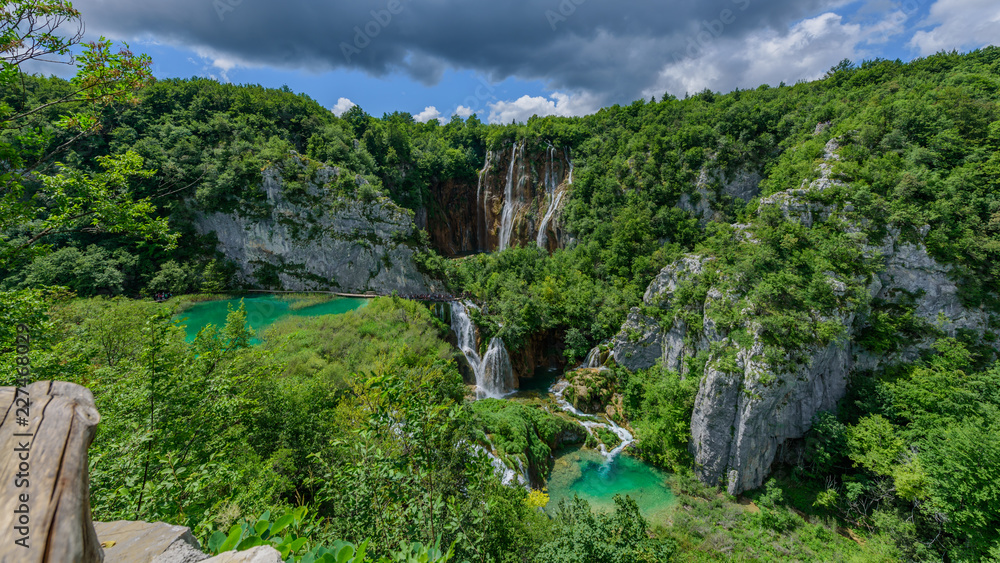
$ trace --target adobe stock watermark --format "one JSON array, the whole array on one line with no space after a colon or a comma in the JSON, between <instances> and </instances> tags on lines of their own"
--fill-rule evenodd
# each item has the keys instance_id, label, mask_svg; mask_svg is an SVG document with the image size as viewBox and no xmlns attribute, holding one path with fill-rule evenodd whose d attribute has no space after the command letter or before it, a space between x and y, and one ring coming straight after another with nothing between
<instances>
[{"instance_id":1,"label":"adobe stock watermark","mask_svg":"<svg viewBox=\"0 0 1000 563\"><path fill-rule=\"evenodd\" d=\"M557 25L565 21L576 12L577 8L586 2L586 0L562 0L558 5L556 10L547 10L544 14L552 30L557 32Z\"/></svg>"},{"instance_id":2,"label":"adobe stock watermark","mask_svg":"<svg viewBox=\"0 0 1000 563\"><path fill-rule=\"evenodd\" d=\"M699 58L724 32L727 26L730 26L736 22L740 13L746 11L750 6L752 0L730 0L736 10L728 8L721 10L718 17L712 20L702 20L698 32L686 39L684 55L674 52L672 56L675 63L679 63L687 59Z\"/></svg>"},{"instance_id":3,"label":"adobe stock watermark","mask_svg":"<svg viewBox=\"0 0 1000 563\"><path fill-rule=\"evenodd\" d=\"M242 4L244 0L213 0L213 6L219 18L220 22L224 22L225 16L228 13L233 11Z\"/></svg>"},{"instance_id":4,"label":"adobe stock watermark","mask_svg":"<svg viewBox=\"0 0 1000 563\"><path fill-rule=\"evenodd\" d=\"M491 101L498 100L494 93L497 88L481 75L478 79L480 83L476 88L473 94L465 98L460 106L461 108L465 108L468 116L475 115L479 116L485 105Z\"/></svg>"},{"instance_id":5,"label":"adobe stock watermark","mask_svg":"<svg viewBox=\"0 0 1000 563\"><path fill-rule=\"evenodd\" d=\"M356 26L352 29L355 33L352 44L342 40L339 46L347 63L351 63L351 57L359 54L372 43L375 38L392 22L393 17L403 12L405 5L409 0L389 0L384 9L370 11L372 18L362 26Z\"/></svg>"}]
</instances>

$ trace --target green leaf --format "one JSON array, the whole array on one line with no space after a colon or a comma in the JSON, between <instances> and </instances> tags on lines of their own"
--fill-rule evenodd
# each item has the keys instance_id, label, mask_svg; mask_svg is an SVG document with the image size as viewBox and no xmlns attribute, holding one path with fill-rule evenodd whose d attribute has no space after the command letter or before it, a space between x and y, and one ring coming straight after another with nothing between
<instances>
[{"instance_id":1,"label":"green leaf","mask_svg":"<svg viewBox=\"0 0 1000 563\"><path fill-rule=\"evenodd\" d=\"M355 551L354 547L351 545L345 545L341 548L340 548L336 554L336 558L335 559L336 563L347 563L351 560L354 555Z\"/></svg>"},{"instance_id":2,"label":"green leaf","mask_svg":"<svg viewBox=\"0 0 1000 563\"><path fill-rule=\"evenodd\" d=\"M219 547L225 542L227 538L226 534L220 531L215 531L209 539L208 544L209 551L213 554L218 554L220 551Z\"/></svg>"},{"instance_id":3,"label":"green leaf","mask_svg":"<svg viewBox=\"0 0 1000 563\"><path fill-rule=\"evenodd\" d=\"M304 546L307 541L307 538L298 538L291 543L291 550L293 553L298 551Z\"/></svg>"},{"instance_id":4,"label":"green leaf","mask_svg":"<svg viewBox=\"0 0 1000 563\"><path fill-rule=\"evenodd\" d=\"M220 553L233 550L239 542L242 535L242 528L235 524L230 530L230 534L222 544L219 549Z\"/></svg>"},{"instance_id":5,"label":"green leaf","mask_svg":"<svg viewBox=\"0 0 1000 563\"><path fill-rule=\"evenodd\" d=\"M271 527L271 533L272 535L280 533L284 529L293 522L294 518L293 514L285 514L279 518Z\"/></svg>"},{"instance_id":6,"label":"green leaf","mask_svg":"<svg viewBox=\"0 0 1000 563\"><path fill-rule=\"evenodd\" d=\"M237 551L244 551L264 544L260 537L255 536L251 536L243 540L237 547Z\"/></svg>"},{"instance_id":7,"label":"green leaf","mask_svg":"<svg viewBox=\"0 0 1000 563\"><path fill-rule=\"evenodd\" d=\"M354 559L355 563L364 563L366 551L369 543L369 539L367 539L358 546L356 554Z\"/></svg>"}]
</instances>

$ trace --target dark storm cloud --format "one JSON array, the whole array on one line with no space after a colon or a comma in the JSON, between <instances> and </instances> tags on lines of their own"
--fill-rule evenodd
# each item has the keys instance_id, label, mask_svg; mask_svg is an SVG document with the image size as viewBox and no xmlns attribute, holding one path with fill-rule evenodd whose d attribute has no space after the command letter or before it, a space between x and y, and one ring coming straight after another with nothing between
<instances>
[{"instance_id":1,"label":"dark storm cloud","mask_svg":"<svg viewBox=\"0 0 1000 563\"><path fill-rule=\"evenodd\" d=\"M584 91L613 102L631 100L656 82L657 73L667 64L699 53L704 43L719 39L731 43L765 26L782 31L792 22L814 14L837 0L734 0L649 2L636 0L515 0L508 2L457 0L381 0L359 1L290 0L278 3L261 0L174 0L141 3L134 0L80 0L74 4L83 12L89 29L122 38L152 36L163 42L202 49L246 63L322 71L340 68L360 69L378 76L399 70L429 85L438 81L446 68L474 69L497 81L512 76L527 80L542 79L550 88Z\"/></svg>"}]
</instances>

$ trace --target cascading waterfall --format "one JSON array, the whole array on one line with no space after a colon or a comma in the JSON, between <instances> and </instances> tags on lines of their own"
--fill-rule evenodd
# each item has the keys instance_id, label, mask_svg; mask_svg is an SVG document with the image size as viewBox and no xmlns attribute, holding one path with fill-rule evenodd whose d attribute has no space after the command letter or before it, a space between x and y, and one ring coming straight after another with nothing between
<instances>
[{"instance_id":1,"label":"cascading waterfall","mask_svg":"<svg viewBox=\"0 0 1000 563\"><path fill-rule=\"evenodd\" d=\"M593 420L585 421L577 421L588 433L597 437L594 432L594 428L605 428L612 432L621 440L620 444L609 452L602 442L597 450L605 457L605 470L609 467L611 462L627 447L635 441L633 435L627 430L619 426L613 421L608 418L606 422L599 422L597 416L584 413L578 410L564 398L564 392L570 383L563 379L553 384L549 391L555 396L557 406L579 418L588 418Z\"/></svg>"},{"instance_id":2,"label":"cascading waterfall","mask_svg":"<svg viewBox=\"0 0 1000 563\"><path fill-rule=\"evenodd\" d=\"M451 308L452 317L451 326L457 337L458 346L466 358L476 377L477 385L481 377L482 367L482 361L477 351L476 328L469 315L466 304L458 301L451 301Z\"/></svg>"},{"instance_id":3,"label":"cascading waterfall","mask_svg":"<svg viewBox=\"0 0 1000 563\"><path fill-rule=\"evenodd\" d=\"M501 479L502 485L509 485L515 482L525 487L529 487L529 482L526 469L523 467L523 463L518 459L519 468L520 472L516 471L508 466L500 457L491 450L477 444L472 446L474 450L485 454L489 459L494 471ZM487 440L491 448L494 446Z\"/></svg>"},{"instance_id":4,"label":"cascading waterfall","mask_svg":"<svg viewBox=\"0 0 1000 563\"><path fill-rule=\"evenodd\" d=\"M451 304L451 326L457 337L458 346L466 358L475 375L478 398L488 397L499 398L515 390L515 382L510 358L502 340L498 338L493 338L485 355L481 358L477 351L476 328L468 313L468 307L474 307L473 305L453 300Z\"/></svg>"},{"instance_id":5,"label":"cascading waterfall","mask_svg":"<svg viewBox=\"0 0 1000 563\"><path fill-rule=\"evenodd\" d=\"M598 368L602 367L600 359L601 351L599 346L596 346L590 350L583 363L580 367L583 368Z\"/></svg>"},{"instance_id":6,"label":"cascading waterfall","mask_svg":"<svg viewBox=\"0 0 1000 563\"><path fill-rule=\"evenodd\" d=\"M512 150L510 167L507 174L504 199L504 206L502 210L498 250L502 251L509 248L510 239L512 234L514 217L516 212L514 198L514 170L517 159L517 155L520 145L519 143L515 142Z\"/></svg>"},{"instance_id":7,"label":"cascading waterfall","mask_svg":"<svg viewBox=\"0 0 1000 563\"><path fill-rule=\"evenodd\" d=\"M500 338L494 337L490 342L489 347L482 361L482 377L477 379L477 397L501 398L515 390L515 384L512 366L509 355L503 342Z\"/></svg>"}]
</instances>

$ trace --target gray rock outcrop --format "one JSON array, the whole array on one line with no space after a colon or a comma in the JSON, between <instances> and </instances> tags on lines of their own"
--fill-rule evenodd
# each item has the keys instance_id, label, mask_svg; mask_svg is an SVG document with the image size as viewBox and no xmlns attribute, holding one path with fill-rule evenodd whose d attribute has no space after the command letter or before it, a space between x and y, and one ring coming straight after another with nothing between
<instances>
[{"instance_id":1,"label":"gray rock outcrop","mask_svg":"<svg viewBox=\"0 0 1000 563\"><path fill-rule=\"evenodd\" d=\"M193 536L189 528L163 523L150 523L138 521L115 521L111 522L94 522L94 528L100 541L104 546L104 563L197 563L209 557L201 552L197 541Z\"/></svg>"},{"instance_id":2,"label":"gray rock outcrop","mask_svg":"<svg viewBox=\"0 0 1000 563\"><path fill-rule=\"evenodd\" d=\"M200 214L195 219L195 227L200 234L216 233L219 251L238 265L241 281L247 285L260 286L259 278L268 274L276 275L282 289L290 290L337 290L347 292L379 292L428 293L434 284L417 270L413 260L415 249L407 242L415 234L412 214L383 196L368 202L336 196L325 186L341 172L335 168L320 168L313 179L296 198L290 198L278 169L264 170L262 189L266 198L263 216L218 213Z\"/></svg>"},{"instance_id":3,"label":"gray rock outcrop","mask_svg":"<svg viewBox=\"0 0 1000 563\"><path fill-rule=\"evenodd\" d=\"M706 288L704 301L685 305L684 315L679 315L674 295L682 284L695 283L712 259L691 254L664 268L648 287L642 308L633 308L612 344L615 363L631 370L645 369L659 363L684 375L693 361L702 361L704 366L692 416L690 450L694 457L696 473L705 484L724 484L731 495L762 485L781 446L789 439L800 438L808 431L815 413L833 409L845 394L850 373L855 369L873 369L881 363L912 360L931 344L933 337L911 343L892 355L875 354L863 349L853 338L864 323L872 300L892 302L902 294L912 301L914 315L942 334L953 336L962 329L983 335L989 321L986 311L964 308L958 296L958 288L949 275L952 267L935 262L922 242L904 239L893 229L878 245L868 243L852 213L850 202L838 205L817 203L816 193L844 184L832 177L830 162L836 159L837 142L831 140L817 180L761 200L761 208L777 206L787 219L810 227L833 219L855 238L860 253L883 262L884 268L867 280L841 280L832 271L827 274L833 293L842 296L850 284L868 288L860 303L842 306L822 320L834 321L844 329L841 335L824 345L814 345L788 354L779 367L767 360L758 321L746 311L736 327L745 333L737 342L730 334L718 329L710 313L716 304L737 299L713 287ZM739 244L755 244L751 226L739 225L735 231ZM698 320L696 328L684 321Z\"/></svg>"},{"instance_id":4,"label":"gray rock outcrop","mask_svg":"<svg viewBox=\"0 0 1000 563\"><path fill-rule=\"evenodd\" d=\"M756 172L745 170L739 170L728 179L724 178L724 172L718 169L702 168L693 193L682 194L676 206L692 214L703 227L710 221L726 221L736 200L747 202L760 194L761 176Z\"/></svg>"},{"instance_id":5,"label":"gray rock outcrop","mask_svg":"<svg viewBox=\"0 0 1000 563\"><path fill-rule=\"evenodd\" d=\"M198 542L187 527L172 525L160 522L150 523L139 521L116 521L112 522L95 522L94 526L97 536L104 547L104 563L281 563L280 551L269 545L260 546L244 551L228 551L212 557L202 552Z\"/></svg>"}]
</instances>

